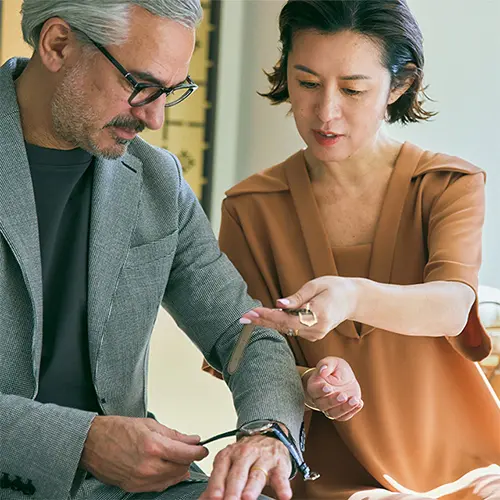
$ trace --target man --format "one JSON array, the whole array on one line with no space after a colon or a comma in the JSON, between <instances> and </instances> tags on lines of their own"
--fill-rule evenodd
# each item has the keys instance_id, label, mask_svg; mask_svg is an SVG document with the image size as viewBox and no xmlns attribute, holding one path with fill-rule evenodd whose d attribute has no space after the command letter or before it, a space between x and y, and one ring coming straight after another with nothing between
<instances>
[{"instance_id":1,"label":"man","mask_svg":"<svg viewBox=\"0 0 500 500\"><path fill-rule=\"evenodd\" d=\"M0 498L14 500L31 496L36 499L124 499L257 498L267 482L281 499L291 498L289 479L293 467L288 449L278 440L263 434L242 438L218 454L210 482L192 463L208 455L197 436L182 435L147 417L146 381L149 340L159 305L164 306L217 370L222 371L234 397L240 425L259 419L270 419L297 440L302 420L302 390L289 349L277 331L256 329L236 369L227 369L242 327L238 319L254 305L240 276L220 252L198 202L184 180L176 157L135 137L143 128L162 128L165 108L187 97L196 88L187 75L201 9L198 0L24 0L22 33L35 50L31 60L10 59L0 71Z\"/></svg>"}]
</instances>

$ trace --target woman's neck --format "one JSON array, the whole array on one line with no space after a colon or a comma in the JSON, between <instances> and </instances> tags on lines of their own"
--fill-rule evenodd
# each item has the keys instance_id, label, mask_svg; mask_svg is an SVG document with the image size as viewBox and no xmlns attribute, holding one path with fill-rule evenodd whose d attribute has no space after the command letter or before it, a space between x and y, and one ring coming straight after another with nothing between
<instances>
[{"instance_id":1,"label":"woman's neck","mask_svg":"<svg viewBox=\"0 0 500 500\"><path fill-rule=\"evenodd\" d=\"M340 162L323 162L318 160L311 155L309 150L305 150L305 157L309 172L312 183L333 184L343 190L347 190L358 189L370 184L375 179L381 175L385 176L388 170L392 170L401 149L402 144L384 135L380 135L370 144L357 152L352 156L344 161Z\"/></svg>"}]
</instances>

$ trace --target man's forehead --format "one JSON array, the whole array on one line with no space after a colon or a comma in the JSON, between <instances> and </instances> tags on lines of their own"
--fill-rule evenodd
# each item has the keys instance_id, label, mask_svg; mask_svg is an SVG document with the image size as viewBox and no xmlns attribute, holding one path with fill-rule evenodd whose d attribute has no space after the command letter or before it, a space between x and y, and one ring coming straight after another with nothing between
<instances>
[{"instance_id":1,"label":"man's forehead","mask_svg":"<svg viewBox=\"0 0 500 500\"><path fill-rule=\"evenodd\" d=\"M134 75L146 81L164 86L172 86L185 80L187 76L190 61L193 53L195 41L195 31L185 27L177 22L155 16L149 16L154 18L151 29L144 29L145 25L141 23L137 26L131 27L127 41L119 48L120 52L129 65L126 69Z\"/></svg>"}]
</instances>

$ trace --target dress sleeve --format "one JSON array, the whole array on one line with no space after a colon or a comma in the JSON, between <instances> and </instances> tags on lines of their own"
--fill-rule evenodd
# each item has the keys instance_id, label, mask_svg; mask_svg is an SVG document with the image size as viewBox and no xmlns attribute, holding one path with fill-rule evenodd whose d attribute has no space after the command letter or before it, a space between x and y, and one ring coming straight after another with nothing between
<instances>
[{"instance_id":1,"label":"dress sleeve","mask_svg":"<svg viewBox=\"0 0 500 500\"><path fill-rule=\"evenodd\" d=\"M452 174L448 186L434 203L430 212L428 230L428 261L424 273L424 282L441 281L454 281L463 283L471 287L475 292L476 300L470 311L467 324L460 336L447 338L452 346L465 357L473 361L479 361L487 357L491 349L491 340L479 320L477 295L478 283L478 274L481 263L481 244L485 205L484 173L474 174Z\"/></svg>"}]
</instances>

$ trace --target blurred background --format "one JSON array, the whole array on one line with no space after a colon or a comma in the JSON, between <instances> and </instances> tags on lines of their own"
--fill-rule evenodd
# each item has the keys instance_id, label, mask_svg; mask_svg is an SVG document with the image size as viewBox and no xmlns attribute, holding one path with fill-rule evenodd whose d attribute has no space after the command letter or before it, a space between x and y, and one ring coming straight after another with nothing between
<instances>
[{"instance_id":1,"label":"blurred background","mask_svg":"<svg viewBox=\"0 0 500 500\"><path fill-rule=\"evenodd\" d=\"M278 58L278 14L284 2L280 0L202 0L206 18L198 32L197 46L191 69L191 77L201 88L191 99L168 111L165 128L158 132L145 132L145 138L156 145L167 148L180 157L187 178L200 200L217 234L220 221L220 206L226 190L243 178L281 161L303 146L285 104L274 108L255 92L266 90L268 84L262 69L270 69ZM408 0L424 34L426 56L425 81L429 85L428 94L436 101L428 107L440 112L433 122L402 127L392 126L391 133L400 140L408 140L424 148L463 157L487 171L487 214L483 241L484 249L480 282L485 288L486 315L492 332L500 326L500 293L493 288L500 288L500 141L498 124L500 79L498 23L500 19L500 1L494 0ZM204 437L233 428L236 421L230 394L224 384L201 372L201 355L164 311L160 311L153 338L150 365L150 408L164 424L188 433L197 433ZM21 0L4 0L1 4L1 56L2 62L13 56L30 56L30 49L22 41L20 27ZM200 464L208 472L216 451L228 441L210 444L213 453ZM498 356L486 362L485 370L493 378Z\"/></svg>"}]
</instances>

